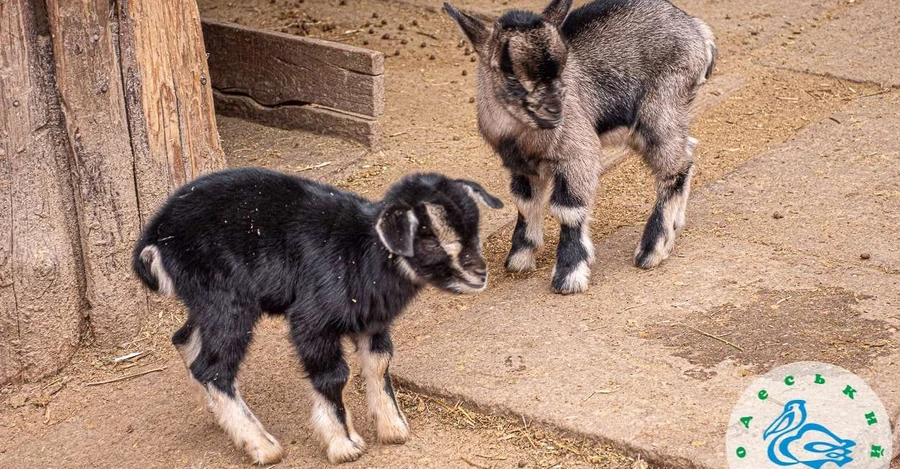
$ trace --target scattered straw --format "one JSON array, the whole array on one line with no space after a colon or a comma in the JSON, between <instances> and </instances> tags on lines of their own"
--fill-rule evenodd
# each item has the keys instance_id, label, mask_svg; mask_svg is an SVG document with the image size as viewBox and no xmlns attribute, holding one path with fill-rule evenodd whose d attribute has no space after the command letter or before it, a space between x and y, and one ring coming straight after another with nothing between
<instances>
[{"instance_id":1,"label":"scattered straw","mask_svg":"<svg viewBox=\"0 0 900 469\"><path fill-rule=\"evenodd\" d=\"M101 381L86 383L86 386L96 386L100 385L113 383L137 377L148 374L163 371L168 367L160 367L128 375L113 379Z\"/></svg>"},{"instance_id":2,"label":"scattered straw","mask_svg":"<svg viewBox=\"0 0 900 469\"><path fill-rule=\"evenodd\" d=\"M723 338L704 331L698 328L682 323L677 323L673 325L683 326L693 331L705 336L721 342L734 348L740 351L743 351L743 348L738 345Z\"/></svg>"}]
</instances>

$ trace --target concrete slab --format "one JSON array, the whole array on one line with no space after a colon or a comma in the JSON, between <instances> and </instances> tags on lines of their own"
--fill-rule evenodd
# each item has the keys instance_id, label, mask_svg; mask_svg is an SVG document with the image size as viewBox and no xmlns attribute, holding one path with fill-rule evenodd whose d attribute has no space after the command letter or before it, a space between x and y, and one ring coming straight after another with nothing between
<instances>
[{"instance_id":1,"label":"concrete slab","mask_svg":"<svg viewBox=\"0 0 900 469\"><path fill-rule=\"evenodd\" d=\"M858 106L813 125L790 141L768 153L749 162L739 171L712 185L691 204L698 230L713 230L717 234L737 237L755 242L781 246L843 262L877 266L895 273L900 273L900 146L897 139L900 134L900 92L860 100Z\"/></svg>"},{"instance_id":2,"label":"concrete slab","mask_svg":"<svg viewBox=\"0 0 900 469\"><path fill-rule=\"evenodd\" d=\"M897 68L900 63L900 10L894 0L865 0L816 29L798 30L786 46L774 45L771 51L773 56L770 63L796 70L835 76L852 80L873 82L888 86L900 86L900 77L897 73Z\"/></svg>"},{"instance_id":3,"label":"concrete slab","mask_svg":"<svg viewBox=\"0 0 900 469\"><path fill-rule=\"evenodd\" d=\"M615 444L678 467L724 468L725 423L737 398L754 377L779 364L805 360L828 361L860 374L879 394L892 416L900 413L900 314L900 276L889 268L897 258L889 243L900 238L900 224L883 222L886 213L896 213L897 200L870 194L891 189L891 175L896 174L899 143L889 138L900 130L895 96L864 100L832 119L818 123L702 193L675 256L655 270L644 272L631 267L630 260L640 227L623 229L600 242L591 290L587 294L565 297L549 294L546 275L500 282L485 295L462 298L455 303L425 301L411 311L398 326L396 375L434 393L463 397L487 409L522 415ZM755 229L759 224L785 221L771 219L770 204L788 204L805 217L792 225ZM874 266L852 261L854 238L880 253ZM726 337L743 351L704 336L698 330ZM813 221L832 237L814 235Z\"/></svg>"}]
</instances>

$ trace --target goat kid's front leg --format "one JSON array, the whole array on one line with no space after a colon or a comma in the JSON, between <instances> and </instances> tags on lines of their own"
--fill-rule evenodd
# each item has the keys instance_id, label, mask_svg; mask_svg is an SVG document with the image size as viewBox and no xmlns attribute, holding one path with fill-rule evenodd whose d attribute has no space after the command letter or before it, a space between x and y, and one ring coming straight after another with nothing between
<instances>
[{"instance_id":1,"label":"goat kid's front leg","mask_svg":"<svg viewBox=\"0 0 900 469\"><path fill-rule=\"evenodd\" d=\"M666 148L654 149L658 153L672 152L672 157L656 157L660 160L674 162L670 165L657 164L651 159L651 165L655 173L657 198L652 212L646 224L640 243L635 251L634 260L637 267L645 269L653 268L669 257L674 248L675 241L685 226L687 202L689 198L692 176L694 171L693 154L697 141L690 136L682 140L683 148L678 146Z\"/></svg>"},{"instance_id":2,"label":"goat kid's front leg","mask_svg":"<svg viewBox=\"0 0 900 469\"><path fill-rule=\"evenodd\" d=\"M556 168L550 202L550 211L560 224L560 235L556 263L553 270L551 287L554 292L564 294L583 292L587 290L589 284L591 269L594 259L594 248L591 238L588 224L598 180L595 168L583 160L560 162Z\"/></svg>"},{"instance_id":3,"label":"goat kid's front leg","mask_svg":"<svg viewBox=\"0 0 900 469\"><path fill-rule=\"evenodd\" d=\"M393 349L390 333L386 331L358 338L358 352L362 369L362 374L365 378L368 410L370 416L375 422L377 437L379 442L391 444L403 444L409 439L409 429L407 421L396 400L389 371L389 364L392 357Z\"/></svg>"},{"instance_id":4,"label":"goat kid's front leg","mask_svg":"<svg viewBox=\"0 0 900 469\"><path fill-rule=\"evenodd\" d=\"M325 447L328 460L334 464L357 460L365 451L365 442L354 429L350 413L343 403L343 392L350 378L350 369L343 357L343 352L339 337L311 337L307 334L306 338L293 338L313 388L312 425L315 433Z\"/></svg>"},{"instance_id":5,"label":"goat kid's front leg","mask_svg":"<svg viewBox=\"0 0 900 469\"><path fill-rule=\"evenodd\" d=\"M533 270L536 265L535 256L543 245L542 216L542 210L546 197L547 189L549 185L546 180L537 175L530 176L512 172L510 188L518 209L518 216L513 235L511 248L505 263L506 270L510 272L519 273Z\"/></svg>"}]
</instances>

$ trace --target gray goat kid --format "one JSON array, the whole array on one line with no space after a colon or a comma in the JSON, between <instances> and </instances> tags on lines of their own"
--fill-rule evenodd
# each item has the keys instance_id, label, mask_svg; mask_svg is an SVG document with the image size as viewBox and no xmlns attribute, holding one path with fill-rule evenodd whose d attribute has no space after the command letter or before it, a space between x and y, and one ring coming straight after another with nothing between
<instances>
[{"instance_id":1,"label":"gray goat kid","mask_svg":"<svg viewBox=\"0 0 900 469\"><path fill-rule=\"evenodd\" d=\"M586 291L594 256L588 225L601 168L600 145L624 143L640 154L655 176L657 199L633 258L637 267L652 268L668 257L685 222L685 212L693 169L693 151L697 142L688 133L692 104L699 88L710 77L717 53L710 27L664 0L596 0L568 13L573 0L552 0L541 14L517 10L506 11L491 27L446 3L444 8L459 25L478 55L478 129L511 173L511 188L519 213L506 265L507 271L522 272L535 268L535 252L543 245L542 208L549 197L551 215L562 225L551 287L560 294Z\"/></svg>"}]
</instances>

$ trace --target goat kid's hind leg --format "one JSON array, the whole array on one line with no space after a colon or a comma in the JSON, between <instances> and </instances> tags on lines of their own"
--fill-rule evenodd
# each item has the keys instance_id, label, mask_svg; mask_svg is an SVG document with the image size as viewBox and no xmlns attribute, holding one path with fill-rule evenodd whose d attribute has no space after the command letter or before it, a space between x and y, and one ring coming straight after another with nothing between
<instances>
[{"instance_id":1,"label":"goat kid's hind leg","mask_svg":"<svg viewBox=\"0 0 900 469\"><path fill-rule=\"evenodd\" d=\"M697 141L687 136L686 132L674 138L645 140L640 151L654 172L657 197L653 210L646 224L640 243L635 251L634 260L636 266L645 269L653 268L669 257L674 248L675 240L685 226L686 209L689 196L692 176L694 171L693 154Z\"/></svg>"},{"instance_id":2,"label":"goat kid's hind leg","mask_svg":"<svg viewBox=\"0 0 900 469\"><path fill-rule=\"evenodd\" d=\"M189 383L194 394L198 398L200 405L208 405L209 401L209 395L205 386L195 378L191 370L192 365L200 353L202 342L200 338L199 331L192 323L189 319L184 326L174 333L172 338L172 342L181 356L187 368Z\"/></svg>"},{"instance_id":3,"label":"goat kid's hind leg","mask_svg":"<svg viewBox=\"0 0 900 469\"><path fill-rule=\"evenodd\" d=\"M407 421L397 403L389 372L389 364L392 357L393 349L390 335L387 331L367 336L361 337L357 342L362 371L366 384L367 404L370 417L374 419L379 442L393 444L401 444L407 441L409 437L409 429Z\"/></svg>"},{"instance_id":4,"label":"goat kid's hind leg","mask_svg":"<svg viewBox=\"0 0 900 469\"><path fill-rule=\"evenodd\" d=\"M328 460L334 464L358 460L365 450L365 442L355 431L349 410L345 406L343 400L343 392L350 377L350 368L344 359L340 337L296 333L302 328L298 326L293 329L293 339L313 388L312 426L315 433L325 447Z\"/></svg>"},{"instance_id":5,"label":"goat kid's hind leg","mask_svg":"<svg viewBox=\"0 0 900 469\"><path fill-rule=\"evenodd\" d=\"M556 263L553 270L551 288L556 293L568 294L586 291L589 284L591 269L594 259L594 248L591 238L588 224L598 180L596 168L585 160L561 162L557 165L550 200L550 211L560 224L560 235Z\"/></svg>"},{"instance_id":6,"label":"goat kid's hind leg","mask_svg":"<svg viewBox=\"0 0 900 469\"><path fill-rule=\"evenodd\" d=\"M257 464L268 464L280 461L283 456L283 449L276 439L266 431L261 423L248 407L238 390L237 373L251 340L251 332L256 319L247 309L236 314L214 313L204 316L199 324L191 325L190 320L172 339L182 339L182 344L176 344L190 370L192 378L205 394L210 411L215 415L217 421L238 447L242 448Z\"/></svg>"},{"instance_id":7,"label":"goat kid's hind leg","mask_svg":"<svg viewBox=\"0 0 900 469\"><path fill-rule=\"evenodd\" d=\"M518 215L512 239L512 246L505 262L506 271L517 273L532 271L535 267L535 255L543 245L542 218L542 210L549 184L538 175L529 176L512 172L510 188L518 209Z\"/></svg>"}]
</instances>

